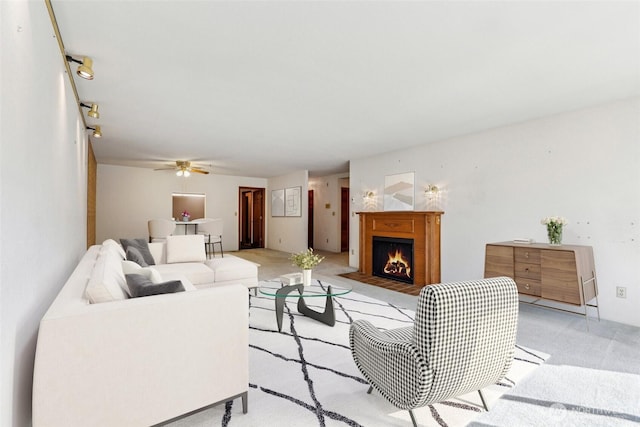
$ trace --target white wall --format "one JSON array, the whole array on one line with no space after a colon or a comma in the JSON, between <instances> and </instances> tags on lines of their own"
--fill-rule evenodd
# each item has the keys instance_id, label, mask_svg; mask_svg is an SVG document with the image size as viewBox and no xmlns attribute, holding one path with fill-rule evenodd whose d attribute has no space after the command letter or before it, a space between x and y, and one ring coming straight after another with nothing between
<instances>
[{"instance_id":1,"label":"white wall","mask_svg":"<svg viewBox=\"0 0 640 427\"><path fill-rule=\"evenodd\" d=\"M222 218L224 222L223 248L228 251L238 250L239 242L238 220L239 198L239 186L267 188L267 180L260 178L229 176L212 174L206 175L192 174L189 178L179 177L170 171L154 171L149 169L99 164L97 182L97 223L96 238L98 243L108 238L118 239L123 238L148 237L147 220L157 218L172 218L172 192L206 193L205 216L212 218ZM176 232L183 232L183 226L178 226Z\"/></svg>"},{"instance_id":2,"label":"white wall","mask_svg":"<svg viewBox=\"0 0 640 427\"><path fill-rule=\"evenodd\" d=\"M385 175L415 170L417 210L440 209L445 211L442 221L442 281L482 277L485 243L510 240L517 237L527 237L546 243L546 230L539 222L544 216L557 215L567 218L569 223L564 232L564 243L593 246L598 279L600 311L602 318L640 326L637 308L640 304L640 97L589 109L546 118L380 156L351 161L351 185L354 211L364 210L359 192L371 189L381 196ZM426 183L434 183L444 189L439 200L428 207L422 191ZM358 218L356 214L351 223L350 241L357 251L350 258L350 265L358 267ZM616 286L627 286L627 299L615 298ZM371 210L383 210L380 196Z\"/></svg>"},{"instance_id":3,"label":"white wall","mask_svg":"<svg viewBox=\"0 0 640 427\"><path fill-rule=\"evenodd\" d=\"M343 173L320 177L309 178L309 189L314 190L314 249L323 250L337 253L341 252L341 230L340 226L341 204L341 187L348 187L348 173Z\"/></svg>"},{"instance_id":4,"label":"white wall","mask_svg":"<svg viewBox=\"0 0 640 427\"><path fill-rule=\"evenodd\" d=\"M309 182L308 171L303 170L294 173L278 177L269 178L269 190L266 195L267 203L267 208L266 212L267 220L267 240L265 247L276 250L293 253L307 249L308 235L308 188ZM301 207L302 215L299 217L271 217L271 191L283 189L291 187L301 187Z\"/></svg>"},{"instance_id":5,"label":"white wall","mask_svg":"<svg viewBox=\"0 0 640 427\"><path fill-rule=\"evenodd\" d=\"M44 2L27 1L9 2L1 1L0 5L1 27L1 75L0 216L0 426L28 426L31 421L31 396L33 365L39 321L84 252L86 243L86 221L87 139Z\"/></svg>"}]
</instances>

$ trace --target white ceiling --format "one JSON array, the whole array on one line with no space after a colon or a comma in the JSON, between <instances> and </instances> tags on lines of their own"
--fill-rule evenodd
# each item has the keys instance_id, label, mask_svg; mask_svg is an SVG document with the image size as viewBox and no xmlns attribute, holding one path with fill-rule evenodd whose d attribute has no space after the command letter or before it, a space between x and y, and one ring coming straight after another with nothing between
<instances>
[{"instance_id":1,"label":"white ceiling","mask_svg":"<svg viewBox=\"0 0 640 427\"><path fill-rule=\"evenodd\" d=\"M81 101L99 103L101 119L86 118L89 125L100 124L105 137L92 142L99 163L156 167L173 160L193 160L212 165L213 173L265 177L276 176L307 168L313 177L347 171L350 160L634 96L640 96L640 2L636 1L495 1L427 1L423 2L377 1L73 1L51 0L67 54L92 57L95 80L75 79Z\"/></svg>"}]
</instances>

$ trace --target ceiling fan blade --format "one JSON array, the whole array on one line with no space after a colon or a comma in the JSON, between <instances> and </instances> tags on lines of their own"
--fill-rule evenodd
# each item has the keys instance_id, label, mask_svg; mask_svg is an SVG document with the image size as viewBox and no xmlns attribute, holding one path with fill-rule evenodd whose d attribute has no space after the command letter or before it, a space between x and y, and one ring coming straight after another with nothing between
<instances>
[{"instance_id":1,"label":"ceiling fan blade","mask_svg":"<svg viewBox=\"0 0 640 427\"><path fill-rule=\"evenodd\" d=\"M193 168L192 166L191 171L192 173L207 174L209 174L209 171L202 170L197 168Z\"/></svg>"},{"instance_id":2,"label":"ceiling fan blade","mask_svg":"<svg viewBox=\"0 0 640 427\"><path fill-rule=\"evenodd\" d=\"M171 167L158 168L154 169L154 171L171 170L175 170L176 168L175 166L171 166Z\"/></svg>"}]
</instances>

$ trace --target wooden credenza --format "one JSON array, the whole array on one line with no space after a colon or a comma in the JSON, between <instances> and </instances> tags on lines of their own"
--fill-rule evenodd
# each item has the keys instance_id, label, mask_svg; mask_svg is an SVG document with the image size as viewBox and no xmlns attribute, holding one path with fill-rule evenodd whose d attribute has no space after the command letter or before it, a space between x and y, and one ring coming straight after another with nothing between
<instances>
[{"instance_id":1,"label":"wooden credenza","mask_svg":"<svg viewBox=\"0 0 640 427\"><path fill-rule=\"evenodd\" d=\"M591 246L570 245L552 246L545 244L521 244L510 242L502 242L486 244L484 278L502 276L511 277L516 282L519 293L554 301L581 306L597 296L593 251Z\"/></svg>"}]
</instances>

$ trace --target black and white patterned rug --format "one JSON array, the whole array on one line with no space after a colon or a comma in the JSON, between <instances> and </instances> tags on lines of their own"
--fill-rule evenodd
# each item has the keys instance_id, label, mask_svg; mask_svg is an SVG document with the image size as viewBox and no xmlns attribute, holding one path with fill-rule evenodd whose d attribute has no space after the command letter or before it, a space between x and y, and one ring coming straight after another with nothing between
<instances>
[{"instance_id":1,"label":"black and white patterned rug","mask_svg":"<svg viewBox=\"0 0 640 427\"><path fill-rule=\"evenodd\" d=\"M349 324L356 319L367 319L378 327L388 329L412 325L414 312L353 292L335 299L337 325L330 327L301 315L296 310L297 299L289 298L285 307L282 332L278 333L273 298L260 295L251 297L249 342L250 346L250 367L249 412L243 415L240 400L208 409L172 424L176 426L367 426L411 426L409 414L394 407L377 393L367 394L368 384L361 376L352 359L348 343ZM453 400L414 410L419 425L464 426L482 411L478 393L471 393ZM518 346L513 365L506 378L500 383L485 389L484 394L489 406L545 361L548 355ZM306 298L307 305L319 311L325 306L323 298Z\"/></svg>"}]
</instances>

